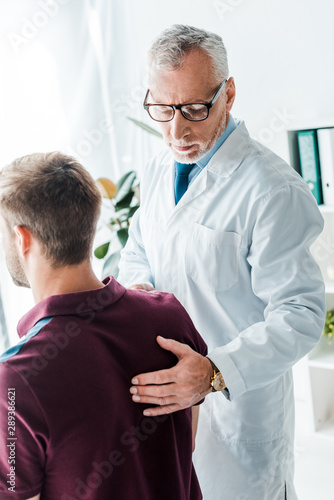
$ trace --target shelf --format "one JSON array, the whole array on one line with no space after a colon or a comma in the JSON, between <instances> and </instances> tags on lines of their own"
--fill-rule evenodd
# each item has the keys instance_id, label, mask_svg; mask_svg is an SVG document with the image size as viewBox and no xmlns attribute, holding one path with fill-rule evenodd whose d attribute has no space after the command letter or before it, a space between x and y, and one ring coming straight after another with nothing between
<instances>
[{"instance_id":1,"label":"shelf","mask_svg":"<svg viewBox=\"0 0 334 500\"><path fill-rule=\"evenodd\" d=\"M323 336L320 341L314 349L309 353L308 360L309 366L315 368L320 368L330 370L334 370L334 339L332 344L328 344L328 340Z\"/></svg>"},{"instance_id":2,"label":"shelf","mask_svg":"<svg viewBox=\"0 0 334 500\"><path fill-rule=\"evenodd\" d=\"M322 335L321 339L307 357L309 389L307 397L308 403L310 420L315 434L319 439L323 439L329 441L334 444L334 337L332 344L329 344L328 337ZM334 206L322 205L318 205L324 220L324 230L312 247L312 252L319 265L325 281L326 303L326 310L334 309Z\"/></svg>"},{"instance_id":3,"label":"shelf","mask_svg":"<svg viewBox=\"0 0 334 500\"><path fill-rule=\"evenodd\" d=\"M318 205L319 209L322 213L334 213L334 206L324 205Z\"/></svg>"},{"instance_id":4,"label":"shelf","mask_svg":"<svg viewBox=\"0 0 334 500\"><path fill-rule=\"evenodd\" d=\"M321 357L309 360L309 366L315 368L319 368L331 370L334 370L334 354L326 354L328 355L324 355Z\"/></svg>"},{"instance_id":5,"label":"shelf","mask_svg":"<svg viewBox=\"0 0 334 500\"><path fill-rule=\"evenodd\" d=\"M321 425L315 432L315 436L325 439L329 439L334 441L334 419L330 419L332 420L328 420Z\"/></svg>"},{"instance_id":6,"label":"shelf","mask_svg":"<svg viewBox=\"0 0 334 500\"><path fill-rule=\"evenodd\" d=\"M310 421L317 437L334 443L334 337L332 344L329 344L327 336L322 335L319 342L307 356L308 378L309 390L307 394L308 408ZM324 229L320 236L313 245L311 251L319 265L325 281L326 303L326 310L334 309L334 206L323 205L319 205L319 209L322 214L324 221Z\"/></svg>"}]
</instances>

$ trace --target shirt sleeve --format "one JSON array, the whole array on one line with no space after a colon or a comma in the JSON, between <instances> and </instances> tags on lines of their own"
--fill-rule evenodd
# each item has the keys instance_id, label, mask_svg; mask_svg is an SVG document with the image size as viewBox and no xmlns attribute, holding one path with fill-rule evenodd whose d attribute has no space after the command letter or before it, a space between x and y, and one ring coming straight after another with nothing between
<instances>
[{"instance_id":1,"label":"shirt sleeve","mask_svg":"<svg viewBox=\"0 0 334 500\"><path fill-rule=\"evenodd\" d=\"M129 232L129 237L125 247L124 248L121 253L121 259L119 265L120 272L117 279L123 286L128 287L134 284L146 283L154 287L154 282L142 239L140 224L140 207L134 215L131 222Z\"/></svg>"},{"instance_id":2,"label":"shirt sleeve","mask_svg":"<svg viewBox=\"0 0 334 500\"><path fill-rule=\"evenodd\" d=\"M173 296L175 306L174 315L171 309L171 314L174 323L170 330L176 333L172 336L170 332L166 332L166 337L173 338L178 341L189 345L192 349L203 356L206 356L208 352L207 346L204 340L195 327L189 315L186 310L176 298ZM204 398L199 401L193 406L198 406L204 402L205 398Z\"/></svg>"},{"instance_id":3,"label":"shirt sleeve","mask_svg":"<svg viewBox=\"0 0 334 500\"><path fill-rule=\"evenodd\" d=\"M38 402L27 382L7 363L0 363L0 488L0 497L4 500L10 499L25 500L34 496L41 492L44 472L47 428L44 417Z\"/></svg>"},{"instance_id":4,"label":"shirt sleeve","mask_svg":"<svg viewBox=\"0 0 334 500\"><path fill-rule=\"evenodd\" d=\"M310 247L323 229L323 220L311 193L300 185L288 185L278 189L264 200L254 223L248 256L253 292L264 304L264 319L254 324L243 331L231 342L210 352L209 357L221 371L229 391L229 398L233 400L247 391L263 387L278 378L288 370L316 344L322 332L325 315L325 292L323 280L318 266L311 254Z\"/></svg>"},{"instance_id":5,"label":"shirt sleeve","mask_svg":"<svg viewBox=\"0 0 334 500\"><path fill-rule=\"evenodd\" d=\"M171 315L173 318L172 331L178 332L179 338L170 335L170 330L169 332L169 336L179 341L187 344L195 351L203 356L206 356L208 352L207 346L204 340L195 327L191 318L186 310L178 300L171 293L175 306L174 315L173 313L173 309L171 309ZM167 331L166 333L167 337L168 335Z\"/></svg>"}]
</instances>

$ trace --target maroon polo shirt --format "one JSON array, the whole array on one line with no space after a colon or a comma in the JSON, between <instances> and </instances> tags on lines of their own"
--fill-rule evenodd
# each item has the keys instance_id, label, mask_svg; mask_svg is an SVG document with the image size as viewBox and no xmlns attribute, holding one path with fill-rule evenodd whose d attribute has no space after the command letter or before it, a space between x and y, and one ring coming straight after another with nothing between
<instances>
[{"instance_id":1,"label":"maroon polo shirt","mask_svg":"<svg viewBox=\"0 0 334 500\"><path fill-rule=\"evenodd\" d=\"M175 356L159 347L155 336L160 335L186 343L202 355L206 355L206 345L194 327L187 313L172 294L127 290L112 278L106 278L102 289L49 297L38 304L20 320L18 327L19 336L23 337L42 318L52 318L36 335L25 342L19 351L0 363L0 499L25 500L41 492L41 500L194 500L202 498L192 463L192 439L191 408L161 417L144 417L142 413L147 405L134 403L129 392L132 377L137 374L172 367L177 361ZM15 414L12 408L15 395Z\"/></svg>"}]
</instances>

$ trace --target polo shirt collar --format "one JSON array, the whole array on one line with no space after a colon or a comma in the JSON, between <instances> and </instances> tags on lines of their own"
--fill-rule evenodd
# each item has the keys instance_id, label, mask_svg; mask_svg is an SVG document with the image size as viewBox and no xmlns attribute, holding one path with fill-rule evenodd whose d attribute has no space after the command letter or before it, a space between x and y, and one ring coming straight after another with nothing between
<instances>
[{"instance_id":1,"label":"polo shirt collar","mask_svg":"<svg viewBox=\"0 0 334 500\"><path fill-rule=\"evenodd\" d=\"M37 304L20 319L17 329L19 337L23 337L38 321L45 317L66 316L66 315L87 317L87 313L94 311L98 311L118 301L124 294L126 290L123 286L116 281L113 277L109 276L103 280L104 287L94 290L50 296Z\"/></svg>"}]
</instances>

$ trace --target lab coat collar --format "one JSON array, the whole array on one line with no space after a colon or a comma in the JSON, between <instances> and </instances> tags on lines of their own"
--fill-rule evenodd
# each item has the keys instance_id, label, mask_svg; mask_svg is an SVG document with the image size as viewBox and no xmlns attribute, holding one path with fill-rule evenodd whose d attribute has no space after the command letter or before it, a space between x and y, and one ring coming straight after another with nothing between
<instances>
[{"instance_id":1,"label":"lab coat collar","mask_svg":"<svg viewBox=\"0 0 334 500\"><path fill-rule=\"evenodd\" d=\"M174 160L171 154L167 154L161 162L162 166L166 166L166 184L169 190L168 202L171 218L185 205L199 196L205 191L208 180L208 172L223 177L229 177L240 165L249 147L252 140L246 127L244 121L241 121L238 127L233 131L214 155L206 166L191 185L177 205L175 205L174 188L174 179L175 175L174 168Z\"/></svg>"},{"instance_id":2,"label":"lab coat collar","mask_svg":"<svg viewBox=\"0 0 334 500\"><path fill-rule=\"evenodd\" d=\"M249 147L252 140L247 129L244 121L241 121L237 128L231 133L207 164L203 171L208 171L224 177L229 177L240 165ZM168 167L172 166L171 173L174 180L174 160L171 154L167 154L162 160L161 164ZM202 172L198 177L202 176Z\"/></svg>"},{"instance_id":3,"label":"lab coat collar","mask_svg":"<svg viewBox=\"0 0 334 500\"><path fill-rule=\"evenodd\" d=\"M235 170L239 167L243 159L244 158L252 140L243 120L240 124L229 136L209 162L206 168L207 172L211 172L222 177L230 177Z\"/></svg>"}]
</instances>

